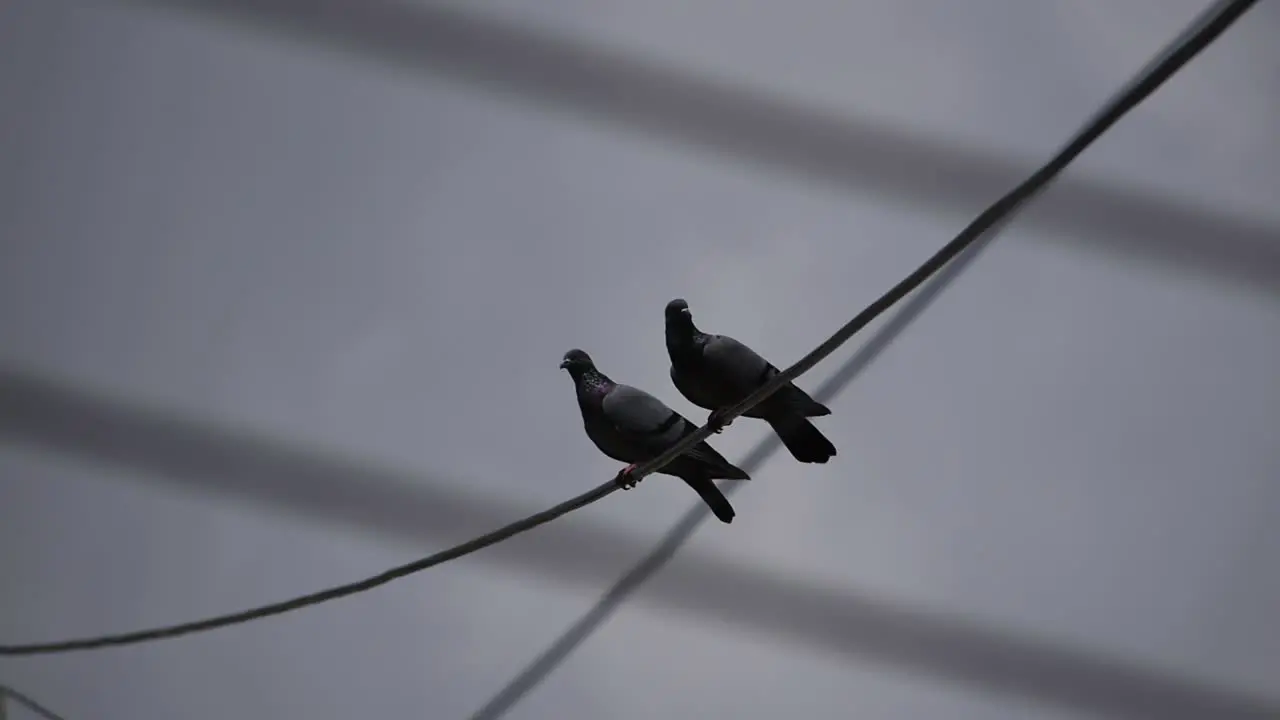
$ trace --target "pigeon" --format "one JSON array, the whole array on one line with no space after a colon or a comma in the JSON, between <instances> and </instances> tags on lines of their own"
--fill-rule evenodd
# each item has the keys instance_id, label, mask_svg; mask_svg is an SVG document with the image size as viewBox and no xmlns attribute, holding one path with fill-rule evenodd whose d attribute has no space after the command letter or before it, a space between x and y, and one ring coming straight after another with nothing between
<instances>
[{"instance_id":1,"label":"pigeon","mask_svg":"<svg viewBox=\"0 0 1280 720\"><path fill-rule=\"evenodd\" d=\"M630 464L620 473L619 479L625 489L634 486L635 482L626 483L630 473L640 464L657 457L685 437L695 432L698 427L651 395L634 387L614 382L596 368L590 356L579 348L566 352L560 367L568 371L574 382L586 433L600 451L612 459ZM733 465L703 440L656 472L680 478L695 490L720 521L730 524L736 512L712 480L718 479L750 480L748 473Z\"/></svg>"},{"instance_id":2,"label":"pigeon","mask_svg":"<svg viewBox=\"0 0 1280 720\"><path fill-rule=\"evenodd\" d=\"M670 376L678 391L693 404L713 411L708 423L722 427L726 424L717 417L719 411L735 404L779 374L778 369L746 345L728 336L703 333L695 326L687 302L678 298L669 302L665 309L665 332L667 349L671 363ZM767 421L793 457L801 463L824 463L837 454L836 447L806 418L830 415L829 409L789 382L743 415Z\"/></svg>"}]
</instances>

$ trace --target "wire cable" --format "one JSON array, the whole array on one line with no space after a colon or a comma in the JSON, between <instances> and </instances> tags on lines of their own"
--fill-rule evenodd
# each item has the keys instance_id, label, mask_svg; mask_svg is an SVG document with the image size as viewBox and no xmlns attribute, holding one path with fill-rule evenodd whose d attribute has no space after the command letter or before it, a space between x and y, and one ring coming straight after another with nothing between
<instances>
[{"instance_id":1,"label":"wire cable","mask_svg":"<svg viewBox=\"0 0 1280 720\"><path fill-rule=\"evenodd\" d=\"M738 403L717 413L722 425L736 418L826 358L858 332L916 288L1047 184L1100 136L1214 40L1255 4L1257 0L1236 0L1227 4L1184 45L1169 53L1149 75L1136 84L1046 164L987 209L917 269L866 308L810 353ZM557 506L421 560L402 565L369 578L255 608L191 622L126 633L54 642L0 646L0 656L27 656L78 651L136 644L216 629L276 615L366 591L488 547L599 500L618 489L622 475ZM640 465L630 473L630 480L638 482L713 434L711 425L705 425L656 458Z\"/></svg>"},{"instance_id":2,"label":"wire cable","mask_svg":"<svg viewBox=\"0 0 1280 720\"><path fill-rule=\"evenodd\" d=\"M642 584L665 566L708 516L709 512L704 504L696 503L655 548L612 585L588 611L583 614L474 713L469 720L498 720L551 674L606 621ZM904 329L917 317L971 264L1015 213L1011 210L977 242L940 272L870 338L835 374L815 390L813 395L819 402L827 403L873 362ZM1185 30L1172 40L1123 87L1115 92L1098 112L1083 125L1076 138L1082 136L1166 63L1181 48L1192 42L1223 10L1224 1L1220 0L1200 14ZM770 435L757 445L738 465L751 474L781 446L775 436ZM741 483L723 482L719 487L728 496L741 487Z\"/></svg>"}]
</instances>

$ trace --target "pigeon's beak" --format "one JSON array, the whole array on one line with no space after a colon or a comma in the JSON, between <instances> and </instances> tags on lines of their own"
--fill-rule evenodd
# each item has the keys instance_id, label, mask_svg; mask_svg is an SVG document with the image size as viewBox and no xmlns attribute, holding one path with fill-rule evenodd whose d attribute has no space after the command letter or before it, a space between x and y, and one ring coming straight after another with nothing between
<instances>
[{"instance_id":1,"label":"pigeon's beak","mask_svg":"<svg viewBox=\"0 0 1280 720\"><path fill-rule=\"evenodd\" d=\"M690 316L691 312L689 308L685 307L680 310L681 315Z\"/></svg>"},{"instance_id":2,"label":"pigeon's beak","mask_svg":"<svg viewBox=\"0 0 1280 720\"><path fill-rule=\"evenodd\" d=\"M561 369L567 369L569 366L569 359L568 361L567 359L562 361L559 365L560 370Z\"/></svg>"}]
</instances>

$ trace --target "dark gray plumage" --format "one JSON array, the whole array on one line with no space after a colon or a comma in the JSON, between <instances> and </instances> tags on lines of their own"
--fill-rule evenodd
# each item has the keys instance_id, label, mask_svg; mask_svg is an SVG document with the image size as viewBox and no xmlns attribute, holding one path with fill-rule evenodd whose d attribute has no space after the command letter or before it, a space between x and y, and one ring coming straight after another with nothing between
<instances>
[{"instance_id":1,"label":"dark gray plumage","mask_svg":"<svg viewBox=\"0 0 1280 720\"><path fill-rule=\"evenodd\" d=\"M586 433L596 446L608 457L629 464L623 473L627 473L637 465L657 457L684 437L696 431L697 427L653 396L634 387L614 382L598 370L586 352L576 349L567 352L560 367L567 370L573 379ZM733 508L712 480L719 479L749 480L749 474L730 463L704 441L656 472L680 478L693 488L722 522L730 523L735 514Z\"/></svg>"},{"instance_id":2,"label":"dark gray plumage","mask_svg":"<svg viewBox=\"0 0 1280 720\"><path fill-rule=\"evenodd\" d=\"M735 404L778 374L778 369L746 345L730 337L701 332L695 327L687 302L674 298L665 308L665 333L673 383L686 399L703 408L715 411ZM796 460L806 463L824 463L837 454L836 447L806 418L829 415L830 411L792 383L788 383L743 415L767 421Z\"/></svg>"}]
</instances>

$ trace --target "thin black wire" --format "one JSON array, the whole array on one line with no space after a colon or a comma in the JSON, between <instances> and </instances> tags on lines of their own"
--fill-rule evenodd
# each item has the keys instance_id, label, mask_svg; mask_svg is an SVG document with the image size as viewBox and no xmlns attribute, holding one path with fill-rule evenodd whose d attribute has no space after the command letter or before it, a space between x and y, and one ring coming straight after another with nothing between
<instances>
[{"instance_id":1,"label":"thin black wire","mask_svg":"<svg viewBox=\"0 0 1280 720\"><path fill-rule=\"evenodd\" d=\"M469 720L498 720L547 678L611 616L642 584L665 566L710 514L704 504L696 503L654 549L610 587L595 604L508 682L471 716ZM995 225L981 232L981 238L926 285L864 344L837 372L815 391L814 398L826 404L873 362L980 254L1014 216L1019 206L1015 205ZM1193 48L1180 63L1185 63L1212 40L1213 36L1203 39L1212 22L1231 9L1223 7L1230 0L1219 0L1201 13L1105 103L1102 109L1086 122L1062 152L1066 152L1099 123L1114 115L1115 108L1123 108L1130 97L1157 77L1148 94L1177 70L1178 52L1188 47ZM751 474L781 447L778 439L771 434L753 449L738 466ZM729 496L740 487L739 483L721 483L721 490ZM1247 4L1216 33L1220 33L1248 8ZM1047 181L1033 190L1033 195L1048 186Z\"/></svg>"},{"instance_id":2,"label":"thin black wire","mask_svg":"<svg viewBox=\"0 0 1280 720\"><path fill-rule=\"evenodd\" d=\"M1153 74L1134 86L1128 94L1042 168L986 210L949 243L907 277L857 315L822 344L764 386L721 414L726 421L737 417L830 355L851 337L917 287L1056 176L1089 145L1237 20L1257 0L1239 0L1231 3L1185 45L1165 58ZM68 652L134 644L205 631L264 618L363 592L484 548L545 523L605 497L617 489L617 478L566 502L462 544L420 560L388 570L373 577L256 608L192 622L127 633L44 643L0 646L0 656L24 656ZM631 477L639 481L711 435L713 430L705 425L663 454L633 470Z\"/></svg>"},{"instance_id":3,"label":"thin black wire","mask_svg":"<svg viewBox=\"0 0 1280 720\"><path fill-rule=\"evenodd\" d=\"M0 684L0 703L10 702L24 707L33 713L40 716L46 720L65 720L62 717L30 697L9 686ZM0 708L0 719L4 718L3 708Z\"/></svg>"},{"instance_id":4,"label":"thin black wire","mask_svg":"<svg viewBox=\"0 0 1280 720\"><path fill-rule=\"evenodd\" d=\"M556 506L454 547L362 580L300 596L291 599L238 612L170 626L119 634L46 643L0 646L0 656L27 656L69 652L135 644L211 630L277 615L370 590L393 581L479 550L531 529L598 500L619 488L611 481Z\"/></svg>"}]
</instances>

